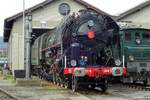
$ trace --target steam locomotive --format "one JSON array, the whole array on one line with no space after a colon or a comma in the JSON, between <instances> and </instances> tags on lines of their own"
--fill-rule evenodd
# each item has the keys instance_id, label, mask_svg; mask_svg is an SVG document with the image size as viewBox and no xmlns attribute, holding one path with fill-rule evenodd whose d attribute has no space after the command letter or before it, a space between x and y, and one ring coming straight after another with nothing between
<instances>
[{"instance_id":1,"label":"steam locomotive","mask_svg":"<svg viewBox=\"0 0 150 100\"><path fill-rule=\"evenodd\" d=\"M72 88L73 92L79 89L79 87L92 87L90 88L100 87L104 92L108 87L108 79L111 77L121 77L126 74L126 68L122 67L122 63L120 59L121 55L120 54L120 45L119 32L119 28L115 21L107 15L101 15L96 13L92 11L84 10L80 10L77 14L73 13L72 15L67 15L58 26L54 29L42 35L35 40L32 46L32 64L33 68L37 71L38 75L42 78L48 79L52 79L53 83L62 84L66 87Z\"/></svg>"}]
</instances>

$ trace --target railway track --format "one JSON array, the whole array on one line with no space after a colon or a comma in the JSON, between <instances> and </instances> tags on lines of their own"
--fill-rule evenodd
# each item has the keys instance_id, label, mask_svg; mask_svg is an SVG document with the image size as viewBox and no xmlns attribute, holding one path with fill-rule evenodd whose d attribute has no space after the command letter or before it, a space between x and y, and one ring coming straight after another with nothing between
<instances>
[{"instance_id":1,"label":"railway track","mask_svg":"<svg viewBox=\"0 0 150 100\"><path fill-rule=\"evenodd\" d=\"M122 85L122 86L127 88L131 88L144 91L150 91L150 86L146 86L139 84L133 84L125 83L123 84Z\"/></svg>"},{"instance_id":2,"label":"railway track","mask_svg":"<svg viewBox=\"0 0 150 100\"><path fill-rule=\"evenodd\" d=\"M99 88L98 87L94 88L82 87L81 87L78 89L79 90L74 93L88 94L110 94L108 92L104 92ZM42 82L41 86L43 87L52 86L64 89L68 89L62 84L56 83L55 84L51 82L47 81L43 81L45 82ZM71 90L69 91L73 93L71 89L68 90Z\"/></svg>"},{"instance_id":3,"label":"railway track","mask_svg":"<svg viewBox=\"0 0 150 100\"><path fill-rule=\"evenodd\" d=\"M4 90L5 89L0 88L0 100L18 100L17 97L16 97Z\"/></svg>"}]
</instances>

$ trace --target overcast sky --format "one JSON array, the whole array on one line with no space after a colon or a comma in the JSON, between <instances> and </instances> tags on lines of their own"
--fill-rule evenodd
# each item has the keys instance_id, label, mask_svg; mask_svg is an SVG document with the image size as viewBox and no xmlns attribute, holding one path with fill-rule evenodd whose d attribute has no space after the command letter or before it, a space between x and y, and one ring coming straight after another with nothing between
<instances>
[{"instance_id":1,"label":"overcast sky","mask_svg":"<svg viewBox=\"0 0 150 100\"><path fill-rule=\"evenodd\" d=\"M112 15L118 15L118 14L127 10L134 7L139 4L147 0L83 0L91 4L108 13ZM23 10L23 0L1 0L0 3L0 13L1 11L0 18L0 36L4 35L3 34L3 31L4 19L13 15ZM44 0L25 0L26 4L25 7L28 8L33 6L43 1L46 1Z\"/></svg>"}]
</instances>

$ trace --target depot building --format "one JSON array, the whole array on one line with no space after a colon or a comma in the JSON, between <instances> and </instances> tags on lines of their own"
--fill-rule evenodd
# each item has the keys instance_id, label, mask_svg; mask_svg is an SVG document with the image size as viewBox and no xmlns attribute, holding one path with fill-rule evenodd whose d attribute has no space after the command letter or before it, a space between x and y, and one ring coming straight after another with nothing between
<instances>
[{"instance_id":1,"label":"depot building","mask_svg":"<svg viewBox=\"0 0 150 100\"><path fill-rule=\"evenodd\" d=\"M25 15L29 13L31 13L32 17L32 34L36 35L36 37L40 36L42 34L47 31L56 27L60 22L64 16L60 14L58 10L59 6L63 3L67 3L70 7L70 14L75 13L73 12L78 12L79 10L86 9L94 10L96 12L100 14L106 14L106 13L85 2L86 1L78 0L45 0L45 1L26 10L25 11ZM25 68L25 58L26 60L25 53L25 37L23 23L23 12L22 12L20 13L19 13L6 19L5 18L4 27L4 41L7 42L8 42L8 65L12 71L13 73L14 71L15 70L24 70Z\"/></svg>"},{"instance_id":2,"label":"depot building","mask_svg":"<svg viewBox=\"0 0 150 100\"><path fill-rule=\"evenodd\" d=\"M142 28L146 28L150 29L150 0L148 0L144 2L143 3L138 5L135 7L125 12L124 12L118 16L117 17L117 21L119 22L123 22L130 23L134 25L140 26Z\"/></svg>"}]
</instances>

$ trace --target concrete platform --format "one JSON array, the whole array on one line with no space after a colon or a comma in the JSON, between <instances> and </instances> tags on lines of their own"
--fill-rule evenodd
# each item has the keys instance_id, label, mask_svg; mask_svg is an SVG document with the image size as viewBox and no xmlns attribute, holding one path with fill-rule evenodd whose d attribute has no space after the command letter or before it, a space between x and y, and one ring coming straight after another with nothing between
<instances>
[{"instance_id":1,"label":"concrete platform","mask_svg":"<svg viewBox=\"0 0 150 100\"><path fill-rule=\"evenodd\" d=\"M16 82L16 86L41 86L41 84L42 80L38 79L32 79L28 80L20 78L18 79L17 77Z\"/></svg>"}]
</instances>

